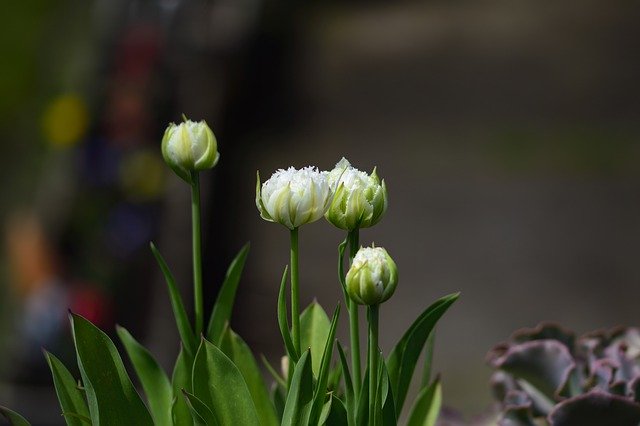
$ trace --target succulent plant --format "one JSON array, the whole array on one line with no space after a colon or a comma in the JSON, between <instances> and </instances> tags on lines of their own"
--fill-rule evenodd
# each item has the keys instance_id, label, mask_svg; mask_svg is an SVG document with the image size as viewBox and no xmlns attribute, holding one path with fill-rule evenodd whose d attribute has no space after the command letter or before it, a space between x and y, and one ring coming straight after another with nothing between
<instances>
[{"instance_id":1,"label":"succulent plant","mask_svg":"<svg viewBox=\"0 0 640 426\"><path fill-rule=\"evenodd\" d=\"M576 338L575 334L551 323L543 323L534 328L519 330L507 341L497 345L487 354L487 363L496 370L491 379L493 394L500 403L501 411L498 423L502 426L535 426L540 425L563 426L587 426L592 425L639 426L640 419L640 330L633 328L619 328L595 331Z\"/></svg>"}]
</instances>

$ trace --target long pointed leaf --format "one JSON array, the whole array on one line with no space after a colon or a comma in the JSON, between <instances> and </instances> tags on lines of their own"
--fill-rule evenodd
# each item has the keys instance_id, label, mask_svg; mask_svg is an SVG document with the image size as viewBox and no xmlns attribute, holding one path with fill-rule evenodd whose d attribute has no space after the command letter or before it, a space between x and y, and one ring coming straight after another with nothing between
<instances>
[{"instance_id":1,"label":"long pointed leaf","mask_svg":"<svg viewBox=\"0 0 640 426\"><path fill-rule=\"evenodd\" d=\"M71 314L70 318L79 366L87 396L90 415L93 423L101 426L131 424L152 426L153 422L151 417L125 370L122 360L110 338L87 320L79 315Z\"/></svg>"},{"instance_id":2,"label":"long pointed leaf","mask_svg":"<svg viewBox=\"0 0 640 426\"><path fill-rule=\"evenodd\" d=\"M301 348L311 348L312 366L312 370L315 377L318 377L326 342L330 327L330 320L323 308L314 300L300 315L300 320Z\"/></svg>"},{"instance_id":3,"label":"long pointed leaf","mask_svg":"<svg viewBox=\"0 0 640 426\"><path fill-rule=\"evenodd\" d=\"M387 367L381 355L381 361L382 370L381 379L383 394L384 395L382 411L382 424L386 426L396 426L398 420L396 415L395 402L392 390Z\"/></svg>"},{"instance_id":4,"label":"long pointed leaf","mask_svg":"<svg viewBox=\"0 0 640 426\"><path fill-rule=\"evenodd\" d=\"M186 402L190 409L192 413L194 422L198 425L211 426L218 426L219 424L214 414L209 407L204 404L200 399L184 390L182 390Z\"/></svg>"},{"instance_id":5,"label":"long pointed leaf","mask_svg":"<svg viewBox=\"0 0 640 426\"><path fill-rule=\"evenodd\" d=\"M369 381L369 370L367 366L364 373L362 386L360 390L360 394L357 401L356 420L356 426L369 426L368 418L369 404L369 400L368 395L369 391L368 387ZM366 365L370 364L367 361Z\"/></svg>"},{"instance_id":6,"label":"long pointed leaf","mask_svg":"<svg viewBox=\"0 0 640 426\"><path fill-rule=\"evenodd\" d=\"M313 400L313 379L310 355L310 351L308 348L300 358L294 370L291 382L291 386L287 396L281 426L306 426L308 422L309 411Z\"/></svg>"},{"instance_id":7,"label":"long pointed leaf","mask_svg":"<svg viewBox=\"0 0 640 426\"><path fill-rule=\"evenodd\" d=\"M225 326L230 320L238 287L242 273L249 251L250 246L248 242L242 248L228 267L225 278L217 296L210 319L207 329L207 339L218 345Z\"/></svg>"},{"instance_id":8,"label":"long pointed leaf","mask_svg":"<svg viewBox=\"0 0 640 426\"><path fill-rule=\"evenodd\" d=\"M435 344L435 338L436 332L435 327L431 332L426 342L424 359L423 366L422 380L420 388L421 389L428 386L431 381L431 373L433 361L433 357Z\"/></svg>"},{"instance_id":9,"label":"long pointed leaf","mask_svg":"<svg viewBox=\"0 0 640 426\"><path fill-rule=\"evenodd\" d=\"M177 287L175 279L164 259L153 243L150 243L150 248L160 267L168 287L171 303L178 331L185 351L192 357L195 355L196 347L196 338L189 322L187 314L179 291Z\"/></svg>"},{"instance_id":10,"label":"long pointed leaf","mask_svg":"<svg viewBox=\"0 0 640 426\"><path fill-rule=\"evenodd\" d=\"M427 339L437 322L446 311L459 297L459 293L455 293L441 298L430 306L418 317L396 345L387 359L387 366L394 396L398 415L401 412L412 377L418 359Z\"/></svg>"},{"instance_id":11,"label":"long pointed leaf","mask_svg":"<svg viewBox=\"0 0 640 426\"><path fill-rule=\"evenodd\" d=\"M156 426L172 426L171 408L172 404L173 393L171 384L166 374L159 365L148 350L135 340L131 334L123 327L117 326L116 329L119 337L123 344L146 395L152 417Z\"/></svg>"},{"instance_id":12,"label":"long pointed leaf","mask_svg":"<svg viewBox=\"0 0 640 426\"><path fill-rule=\"evenodd\" d=\"M84 424L81 418L75 418L68 414L73 413L88 418L90 414L83 394L78 387L75 379L69 371L60 360L50 353L44 350L44 354L51 371L57 396L63 413L65 413L65 420L68 426L80 426Z\"/></svg>"},{"instance_id":13,"label":"long pointed leaf","mask_svg":"<svg viewBox=\"0 0 640 426\"><path fill-rule=\"evenodd\" d=\"M332 395L331 400L331 409L328 416L325 424L329 426L349 426L348 416L347 411L343 402L338 398L334 395Z\"/></svg>"},{"instance_id":14,"label":"long pointed leaf","mask_svg":"<svg viewBox=\"0 0 640 426\"><path fill-rule=\"evenodd\" d=\"M19 414L15 412L4 406L0 406L0 413L9 421L10 425L15 426L30 426L30 423L23 417Z\"/></svg>"},{"instance_id":15,"label":"long pointed leaf","mask_svg":"<svg viewBox=\"0 0 640 426\"><path fill-rule=\"evenodd\" d=\"M340 305L338 304L334 312L327 338L324 344L324 350L322 356L319 374L318 375L316 389L314 396L310 418L310 422L314 424L318 422L318 417L325 402L327 391L327 386L330 369L330 365L332 357L338 318L340 313Z\"/></svg>"},{"instance_id":16,"label":"long pointed leaf","mask_svg":"<svg viewBox=\"0 0 640 426\"><path fill-rule=\"evenodd\" d=\"M349 426L355 426L355 413L356 409L354 392L352 380L349 370L348 362L345 354L341 344L338 340L337 345L341 364L343 373L345 388L346 407L346 411L348 414L348 422Z\"/></svg>"},{"instance_id":17,"label":"long pointed leaf","mask_svg":"<svg viewBox=\"0 0 640 426\"><path fill-rule=\"evenodd\" d=\"M277 312L278 322L281 333L289 359L295 363L298 361L299 357L293 343L288 323L287 317L286 294L285 296L288 267L285 267L282 278L279 292Z\"/></svg>"},{"instance_id":18,"label":"long pointed leaf","mask_svg":"<svg viewBox=\"0 0 640 426\"><path fill-rule=\"evenodd\" d=\"M436 379L431 385L425 388L419 393L411 410L407 424L407 426L434 426L437 420L441 408L442 398L440 381Z\"/></svg>"},{"instance_id":19,"label":"long pointed leaf","mask_svg":"<svg viewBox=\"0 0 640 426\"><path fill-rule=\"evenodd\" d=\"M203 338L195 358L193 368L193 394L197 397L212 410L221 425L261 426L258 415L250 393L240 371L226 355L217 347Z\"/></svg>"},{"instance_id":20,"label":"long pointed leaf","mask_svg":"<svg viewBox=\"0 0 640 426\"><path fill-rule=\"evenodd\" d=\"M226 327L221 339L220 349L227 355L240 371L246 383L252 398L261 422L262 426L278 426L279 424L274 407L271 403L269 396L263 377L255 359L248 345L231 328Z\"/></svg>"},{"instance_id":21,"label":"long pointed leaf","mask_svg":"<svg viewBox=\"0 0 640 426\"><path fill-rule=\"evenodd\" d=\"M181 348L173 370L172 381L173 394L171 412L174 425L189 426L193 424L192 414L182 393L182 390L192 390L192 374L193 359L188 356L183 348Z\"/></svg>"}]
</instances>

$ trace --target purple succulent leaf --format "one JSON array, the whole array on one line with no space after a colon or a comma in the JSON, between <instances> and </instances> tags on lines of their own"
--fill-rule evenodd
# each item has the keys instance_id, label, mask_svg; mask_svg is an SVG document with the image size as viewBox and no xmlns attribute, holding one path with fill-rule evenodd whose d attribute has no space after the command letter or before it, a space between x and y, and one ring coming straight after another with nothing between
<instances>
[{"instance_id":1,"label":"purple succulent leaf","mask_svg":"<svg viewBox=\"0 0 640 426\"><path fill-rule=\"evenodd\" d=\"M599 360L596 360L590 367L590 375L584 384L585 390L589 391L593 389L604 391L608 391L610 384L612 383L616 366L612 364L610 360L606 359Z\"/></svg>"},{"instance_id":2,"label":"purple succulent leaf","mask_svg":"<svg viewBox=\"0 0 640 426\"><path fill-rule=\"evenodd\" d=\"M640 405L632 400L627 398L598 391L593 391L586 394L574 397L563 401L556 405L555 409L549 414L548 419L550 426L600 425L631 426L637 426L640 422Z\"/></svg>"},{"instance_id":3,"label":"purple succulent leaf","mask_svg":"<svg viewBox=\"0 0 640 426\"><path fill-rule=\"evenodd\" d=\"M523 391L510 391L505 398L503 415L497 423L501 426L535 426L533 415L533 403L529 395Z\"/></svg>"},{"instance_id":4,"label":"purple succulent leaf","mask_svg":"<svg viewBox=\"0 0 640 426\"><path fill-rule=\"evenodd\" d=\"M574 333L561 327L559 324L550 322L543 322L532 328L523 328L513 333L512 338L513 342L521 343L538 340L555 340L564 344L571 353L573 353L576 338Z\"/></svg>"},{"instance_id":5,"label":"purple succulent leaf","mask_svg":"<svg viewBox=\"0 0 640 426\"><path fill-rule=\"evenodd\" d=\"M502 371L497 371L491 376L490 383L491 388L494 398L499 401L503 401L509 392L514 390L518 390L519 388L516 381L508 374Z\"/></svg>"},{"instance_id":6,"label":"purple succulent leaf","mask_svg":"<svg viewBox=\"0 0 640 426\"><path fill-rule=\"evenodd\" d=\"M512 375L517 379L521 379L529 383L549 399L557 401L559 392L563 387L571 372L576 366L574 361L566 346L558 341L554 340L537 340L520 344L512 347L501 357L495 360L494 367L502 370Z\"/></svg>"}]
</instances>

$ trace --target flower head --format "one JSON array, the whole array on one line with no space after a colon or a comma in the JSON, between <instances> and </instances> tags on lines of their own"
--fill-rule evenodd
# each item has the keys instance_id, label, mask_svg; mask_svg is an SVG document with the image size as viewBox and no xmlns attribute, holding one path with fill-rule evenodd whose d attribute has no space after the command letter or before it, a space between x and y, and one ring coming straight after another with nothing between
<instances>
[{"instance_id":1,"label":"flower head","mask_svg":"<svg viewBox=\"0 0 640 426\"><path fill-rule=\"evenodd\" d=\"M165 132L162 142L162 154L166 163L172 168L177 175L187 182L191 182L191 172L204 170L214 167L217 163L219 159L219 154L217 150L217 141L212 131L204 120L199 122L194 122L185 118L185 121L177 125L173 123L169 124Z\"/></svg>"},{"instance_id":2,"label":"flower head","mask_svg":"<svg viewBox=\"0 0 640 426\"><path fill-rule=\"evenodd\" d=\"M359 228L364 228L373 226L381 219L387 209L387 190L384 180L380 181L374 169L370 175L351 166L347 159L343 158L329 174L329 182L332 188L336 188L335 196L328 210L325 215L326 219L336 227L350 231Z\"/></svg>"},{"instance_id":3,"label":"flower head","mask_svg":"<svg viewBox=\"0 0 640 426\"><path fill-rule=\"evenodd\" d=\"M293 167L286 169L279 169L265 182L261 186L259 173L257 177L256 190L256 205L262 217L266 220L279 223L292 230L304 224L316 221L322 217L326 211L331 200L332 191L329 185L326 172L320 172L314 167L306 167L298 170Z\"/></svg>"},{"instance_id":4,"label":"flower head","mask_svg":"<svg viewBox=\"0 0 640 426\"><path fill-rule=\"evenodd\" d=\"M368 247L366 248L360 248L353 260L353 263L346 276L346 282L347 292L352 300L359 304L368 305L377 305L389 299L393 294L396 288L398 280L398 273L396 264L384 248L378 247Z\"/></svg>"}]
</instances>

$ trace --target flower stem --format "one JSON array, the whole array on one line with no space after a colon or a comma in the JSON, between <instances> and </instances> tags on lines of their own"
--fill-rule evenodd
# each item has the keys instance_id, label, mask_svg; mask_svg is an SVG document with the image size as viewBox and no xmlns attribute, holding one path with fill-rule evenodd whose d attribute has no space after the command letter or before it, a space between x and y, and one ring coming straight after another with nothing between
<instances>
[{"instance_id":1,"label":"flower stem","mask_svg":"<svg viewBox=\"0 0 640 426\"><path fill-rule=\"evenodd\" d=\"M203 332L203 295L202 272L201 235L200 189L199 179L199 175L197 171L191 171L191 196L192 218L192 245L194 292L195 330L196 337Z\"/></svg>"},{"instance_id":2,"label":"flower stem","mask_svg":"<svg viewBox=\"0 0 640 426\"><path fill-rule=\"evenodd\" d=\"M294 228L290 234L290 242L291 284L291 305L292 327L292 336L293 344L299 355L300 353L300 323L299 300L299 283L298 260L298 228Z\"/></svg>"},{"instance_id":3,"label":"flower stem","mask_svg":"<svg viewBox=\"0 0 640 426\"><path fill-rule=\"evenodd\" d=\"M359 326L359 320L358 305L352 300L348 298L348 307L350 331L350 338L351 354L353 382L355 395L359 395L362 381L361 376L361 358L360 349ZM349 232L348 237L350 249L350 264L352 264L355 256L359 248L359 229L357 228Z\"/></svg>"},{"instance_id":4,"label":"flower stem","mask_svg":"<svg viewBox=\"0 0 640 426\"><path fill-rule=\"evenodd\" d=\"M375 421L375 408L377 388L378 368L378 358L379 354L378 343L378 329L379 305L372 305L368 307L369 331L369 425L373 425Z\"/></svg>"}]
</instances>

